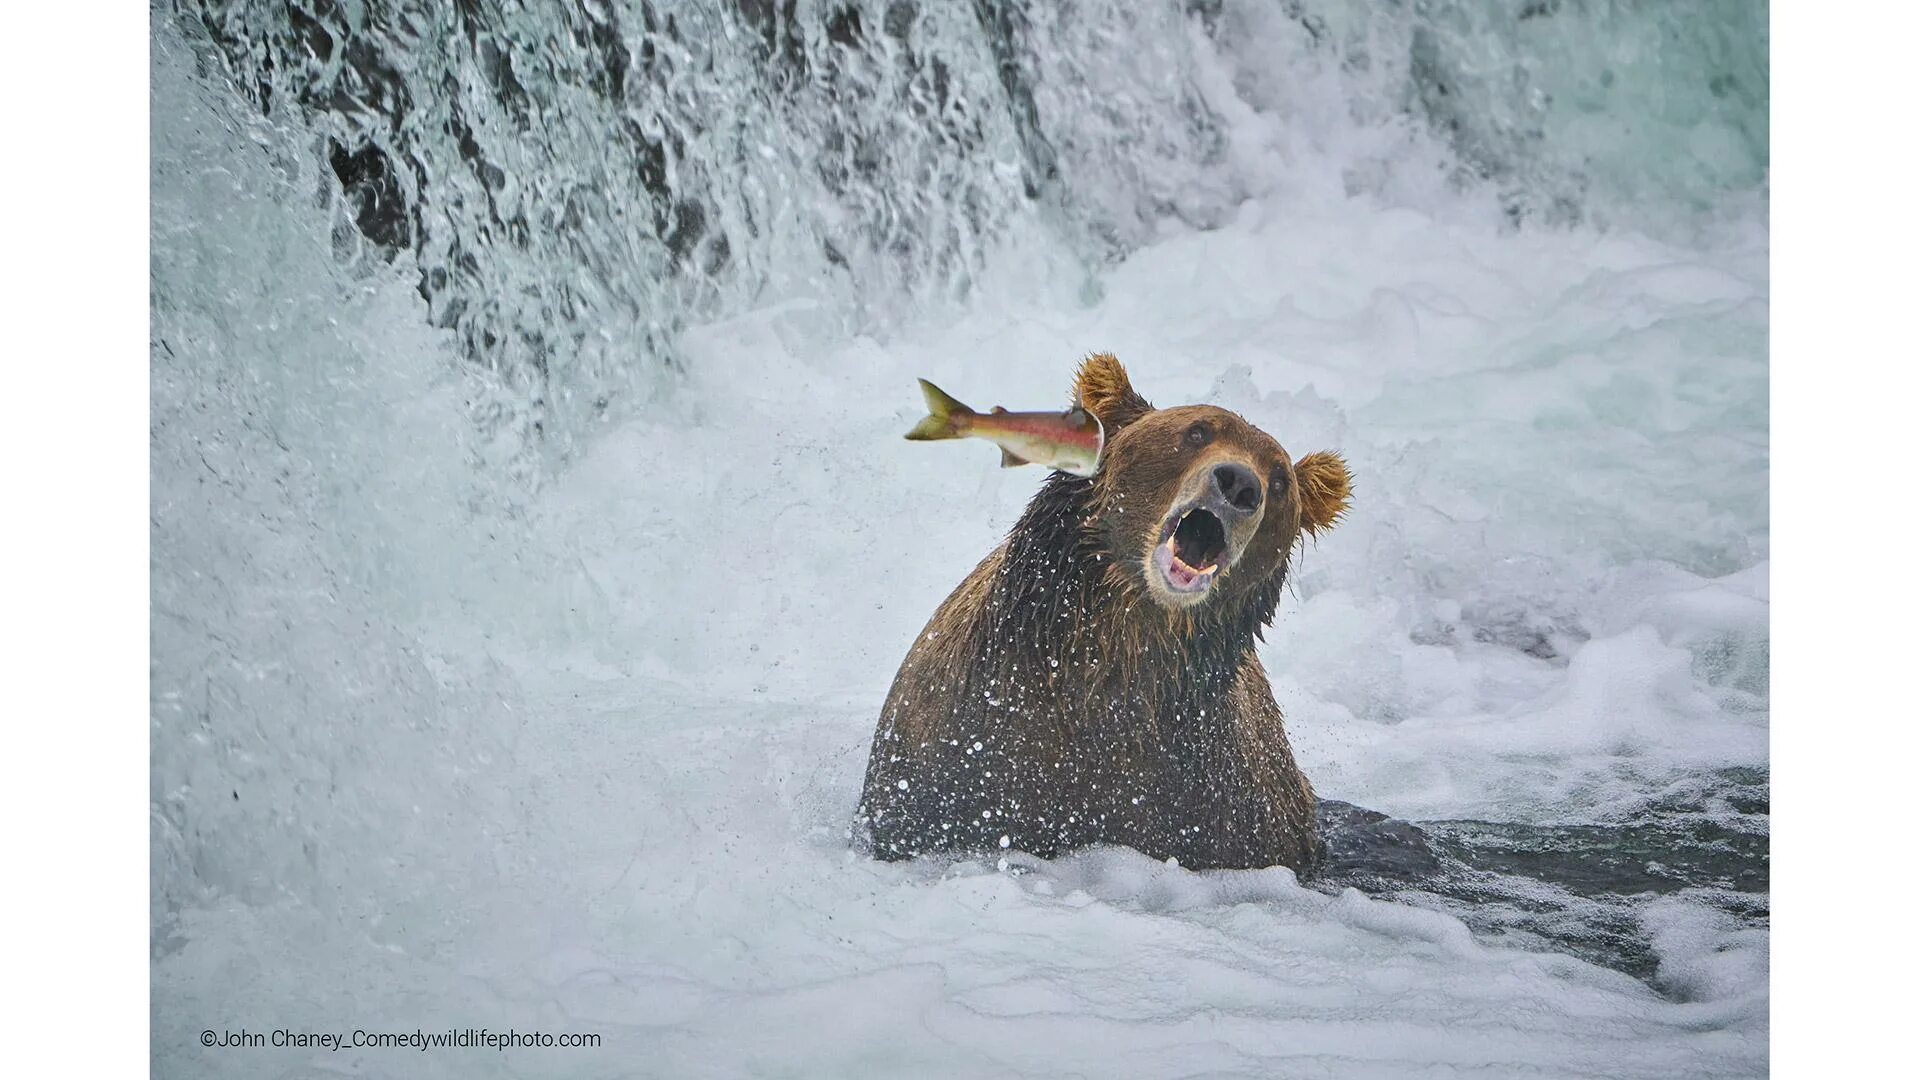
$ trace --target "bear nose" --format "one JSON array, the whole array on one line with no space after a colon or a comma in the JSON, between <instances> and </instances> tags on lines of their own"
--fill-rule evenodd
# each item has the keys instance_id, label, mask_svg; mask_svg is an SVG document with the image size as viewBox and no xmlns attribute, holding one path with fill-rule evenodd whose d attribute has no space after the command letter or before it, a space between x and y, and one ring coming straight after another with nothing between
<instances>
[{"instance_id":1,"label":"bear nose","mask_svg":"<svg viewBox=\"0 0 1920 1080\"><path fill-rule=\"evenodd\" d=\"M1260 508L1262 497L1262 486L1252 471L1246 466L1229 463L1216 466L1212 472L1212 480L1215 491L1228 506L1244 515L1251 514Z\"/></svg>"}]
</instances>

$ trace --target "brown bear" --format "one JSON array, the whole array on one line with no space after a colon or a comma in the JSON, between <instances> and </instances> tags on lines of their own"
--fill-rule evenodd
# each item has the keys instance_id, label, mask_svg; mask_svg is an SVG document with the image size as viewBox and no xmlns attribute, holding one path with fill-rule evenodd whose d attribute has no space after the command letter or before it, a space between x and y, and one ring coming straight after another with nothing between
<instances>
[{"instance_id":1,"label":"brown bear","mask_svg":"<svg viewBox=\"0 0 1920 1080\"><path fill-rule=\"evenodd\" d=\"M1296 542L1333 526L1347 508L1351 478L1341 458L1321 451L1294 461L1276 440L1232 412L1208 405L1155 409L1139 395L1115 357L1101 353L1085 360L1075 380L1074 399L1101 419L1107 439L1098 473L1089 479L1056 472L1047 478L1007 537L940 606L900 666L878 723L855 825L873 854L890 860L934 852L1018 850L1045 857L1095 842L1123 845L1192 868L1287 866L1309 874L1321 859L1314 792L1295 761L1254 643L1275 613Z\"/></svg>"}]
</instances>

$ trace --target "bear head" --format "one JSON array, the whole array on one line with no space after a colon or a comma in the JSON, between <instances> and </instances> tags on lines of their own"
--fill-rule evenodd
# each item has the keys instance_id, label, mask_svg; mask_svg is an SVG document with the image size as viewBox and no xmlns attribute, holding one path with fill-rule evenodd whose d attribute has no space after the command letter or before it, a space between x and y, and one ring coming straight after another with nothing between
<instances>
[{"instance_id":1,"label":"bear head","mask_svg":"<svg viewBox=\"0 0 1920 1080\"><path fill-rule=\"evenodd\" d=\"M1123 366L1111 354L1095 354L1082 363L1075 381L1075 399L1102 421L1107 439L1084 521L1107 563L1107 582L1118 592L1144 598L1178 624L1216 616L1224 621L1248 614L1261 624L1271 618L1295 542L1333 526L1347 509L1351 486L1349 470L1337 455L1318 451L1294 461L1278 441L1230 410L1204 405L1155 409L1133 389Z\"/></svg>"}]
</instances>

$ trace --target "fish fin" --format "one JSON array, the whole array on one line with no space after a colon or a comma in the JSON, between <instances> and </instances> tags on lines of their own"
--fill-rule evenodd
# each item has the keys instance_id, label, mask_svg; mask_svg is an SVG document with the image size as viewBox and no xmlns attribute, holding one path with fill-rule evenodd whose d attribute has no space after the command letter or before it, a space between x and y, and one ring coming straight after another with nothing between
<instances>
[{"instance_id":1,"label":"fish fin","mask_svg":"<svg viewBox=\"0 0 1920 1080\"><path fill-rule=\"evenodd\" d=\"M925 379L920 379L919 383L930 414L921 420L904 437L909 440L924 441L962 438L965 434L958 421L976 414L972 410Z\"/></svg>"},{"instance_id":2,"label":"fish fin","mask_svg":"<svg viewBox=\"0 0 1920 1080\"><path fill-rule=\"evenodd\" d=\"M994 415L1006 414L1008 411L1005 407L996 405L989 411Z\"/></svg>"},{"instance_id":3,"label":"fish fin","mask_svg":"<svg viewBox=\"0 0 1920 1080\"><path fill-rule=\"evenodd\" d=\"M1027 459L1021 458L1002 446L1001 451L1001 468L1010 468L1022 466L1032 463Z\"/></svg>"}]
</instances>

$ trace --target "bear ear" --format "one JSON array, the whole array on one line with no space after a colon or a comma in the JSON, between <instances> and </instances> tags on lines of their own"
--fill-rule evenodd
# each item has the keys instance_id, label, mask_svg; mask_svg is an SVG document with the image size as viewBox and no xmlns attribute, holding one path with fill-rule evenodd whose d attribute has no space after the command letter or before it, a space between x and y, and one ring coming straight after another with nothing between
<instances>
[{"instance_id":1,"label":"bear ear","mask_svg":"<svg viewBox=\"0 0 1920 1080\"><path fill-rule=\"evenodd\" d=\"M1152 411L1153 407L1132 388L1127 371L1111 353L1097 353L1087 357L1078 369L1074 390L1075 401L1098 417L1109 437L1119 429Z\"/></svg>"},{"instance_id":2,"label":"bear ear","mask_svg":"<svg viewBox=\"0 0 1920 1080\"><path fill-rule=\"evenodd\" d=\"M1323 451L1309 454L1294 464L1301 503L1301 527L1304 532L1315 535L1334 526L1349 508L1351 492L1351 475L1344 461L1337 454Z\"/></svg>"}]
</instances>

